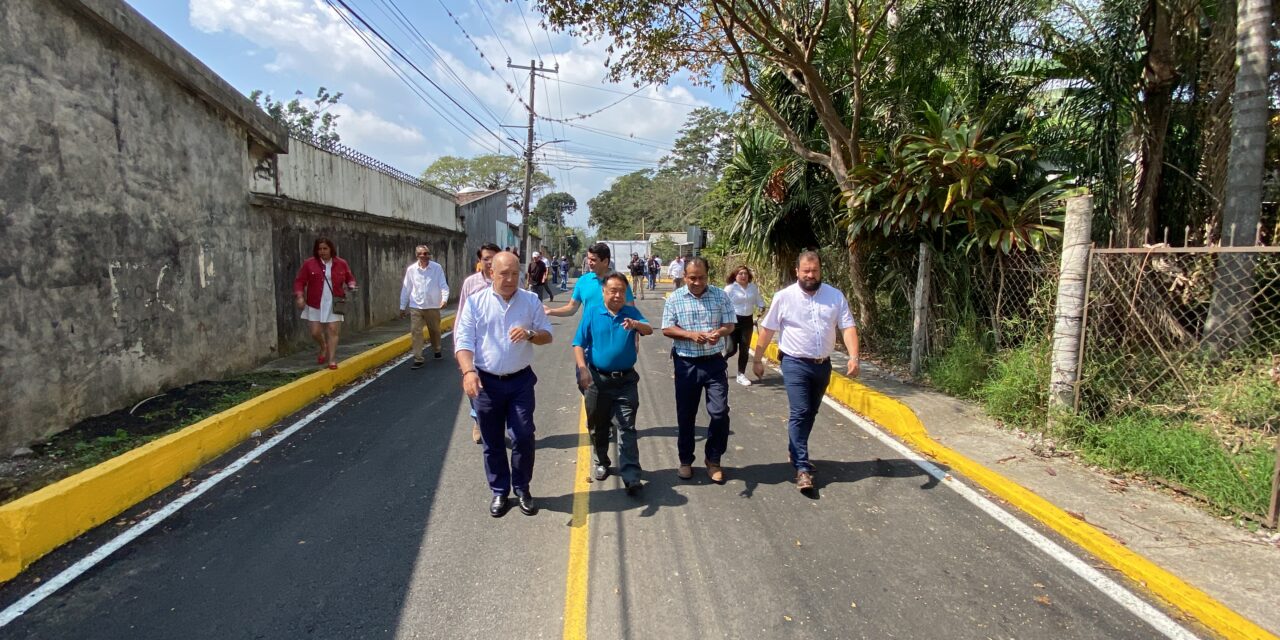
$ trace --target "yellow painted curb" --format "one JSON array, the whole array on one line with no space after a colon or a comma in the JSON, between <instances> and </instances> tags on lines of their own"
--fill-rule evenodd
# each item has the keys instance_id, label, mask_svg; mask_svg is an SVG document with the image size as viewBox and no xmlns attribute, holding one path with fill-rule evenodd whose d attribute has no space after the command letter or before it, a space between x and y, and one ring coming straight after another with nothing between
<instances>
[{"instance_id":1,"label":"yellow painted curb","mask_svg":"<svg viewBox=\"0 0 1280 640\"><path fill-rule=\"evenodd\" d=\"M836 400L891 432L919 452L933 458L1041 522L1145 587L1176 608L1228 639L1280 640L1274 635L1142 556L1124 546L1100 530L1070 514L1029 490L957 452L933 440L915 413L904 404L833 371L827 394ZM771 360L778 361L777 344L770 344L765 353Z\"/></svg>"},{"instance_id":2,"label":"yellow painted curb","mask_svg":"<svg viewBox=\"0 0 1280 640\"><path fill-rule=\"evenodd\" d=\"M265 428L410 349L412 337L408 334L347 359L338 370L321 370L116 457L0 507L0 584L14 578L34 561L184 477L188 473L247 439L253 431ZM452 327L453 315L441 319L442 332Z\"/></svg>"}]
</instances>

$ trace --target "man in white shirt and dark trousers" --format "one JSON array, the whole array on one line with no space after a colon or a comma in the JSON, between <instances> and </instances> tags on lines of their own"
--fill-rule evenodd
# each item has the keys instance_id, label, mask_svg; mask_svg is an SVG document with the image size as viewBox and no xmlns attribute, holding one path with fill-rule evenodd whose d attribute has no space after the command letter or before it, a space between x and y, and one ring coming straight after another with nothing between
<instances>
[{"instance_id":1,"label":"man in white shirt and dark trousers","mask_svg":"<svg viewBox=\"0 0 1280 640\"><path fill-rule=\"evenodd\" d=\"M830 356L835 346L836 329L842 330L849 357L847 375L854 378L859 374L857 328L846 299L839 290L822 282L821 261L817 252L807 251L801 254L797 262L797 282L774 295L770 309L759 324L760 333L753 359L753 370L758 379L764 372L762 356L777 331L782 373L790 407L788 426L789 436L789 460L796 470L797 489L806 493L813 490L813 466L810 460L808 441L831 374Z\"/></svg>"},{"instance_id":2,"label":"man in white shirt and dark trousers","mask_svg":"<svg viewBox=\"0 0 1280 640\"><path fill-rule=\"evenodd\" d=\"M424 364L422 331L425 325L429 333L435 359L442 359L442 339L440 326L441 308L448 302L449 290L444 271L440 264L431 260L431 249L426 245L419 245L416 249L416 261L408 266L403 280L400 298L400 314L402 318L408 315L411 319L412 352L414 359L411 369L420 369Z\"/></svg>"},{"instance_id":3,"label":"man in white shirt and dark trousers","mask_svg":"<svg viewBox=\"0 0 1280 640\"><path fill-rule=\"evenodd\" d=\"M536 294L519 288L520 265L514 253L502 252L493 259L493 285L472 295L460 312L454 328L455 355L461 371L463 391L473 400L482 439L484 463L492 496L489 509L493 517L502 517L508 509L509 494L514 490L520 510L527 516L537 512L529 487L534 467L535 437L534 413L536 376L531 368L534 346L552 343L551 325ZM512 438L512 453L508 462L504 435L509 431Z\"/></svg>"}]
</instances>

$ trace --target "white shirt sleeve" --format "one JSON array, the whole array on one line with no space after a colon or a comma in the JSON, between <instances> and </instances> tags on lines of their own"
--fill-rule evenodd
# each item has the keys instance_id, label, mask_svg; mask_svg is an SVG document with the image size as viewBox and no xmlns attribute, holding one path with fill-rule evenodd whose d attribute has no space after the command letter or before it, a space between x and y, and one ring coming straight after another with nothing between
<instances>
[{"instance_id":1,"label":"white shirt sleeve","mask_svg":"<svg viewBox=\"0 0 1280 640\"><path fill-rule=\"evenodd\" d=\"M765 303L761 293L758 286L754 283L748 285L754 290L755 298L754 303L757 308L762 309L765 307Z\"/></svg>"},{"instance_id":2,"label":"white shirt sleeve","mask_svg":"<svg viewBox=\"0 0 1280 640\"><path fill-rule=\"evenodd\" d=\"M411 271L413 267L411 266L406 270L401 289L399 307L402 311L408 308L409 300L412 287L412 278Z\"/></svg>"},{"instance_id":3,"label":"white shirt sleeve","mask_svg":"<svg viewBox=\"0 0 1280 640\"><path fill-rule=\"evenodd\" d=\"M469 305L465 305L458 310L458 315L453 328L453 336L455 348L455 353L462 350L471 351L474 355L476 350L475 346L477 316L475 312L478 300Z\"/></svg>"},{"instance_id":4,"label":"white shirt sleeve","mask_svg":"<svg viewBox=\"0 0 1280 640\"><path fill-rule=\"evenodd\" d=\"M841 331L850 327L857 327L856 322L851 313L847 299L841 294L840 301L840 305L838 326Z\"/></svg>"},{"instance_id":5,"label":"white shirt sleeve","mask_svg":"<svg viewBox=\"0 0 1280 640\"><path fill-rule=\"evenodd\" d=\"M440 307L443 308L447 305L449 298L450 292L445 273L441 265L437 263L433 263L438 274L441 293L441 298Z\"/></svg>"}]
</instances>

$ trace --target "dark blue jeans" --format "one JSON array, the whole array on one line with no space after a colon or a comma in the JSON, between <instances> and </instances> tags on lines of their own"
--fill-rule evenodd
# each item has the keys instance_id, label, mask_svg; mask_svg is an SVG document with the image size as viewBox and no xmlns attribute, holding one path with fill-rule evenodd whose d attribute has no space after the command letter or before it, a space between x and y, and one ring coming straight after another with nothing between
<instances>
[{"instance_id":1,"label":"dark blue jeans","mask_svg":"<svg viewBox=\"0 0 1280 640\"><path fill-rule=\"evenodd\" d=\"M718 463L726 449L730 426L728 399L727 364L721 355L716 354L701 358L685 358L678 355L674 356L676 406L678 425L677 447L680 464L685 465L692 464L695 459L695 423L700 403L705 390L706 409L709 416L708 433L705 444L704 458L707 462Z\"/></svg>"},{"instance_id":2,"label":"dark blue jeans","mask_svg":"<svg viewBox=\"0 0 1280 640\"><path fill-rule=\"evenodd\" d=\"M512 489L518 492L528 492L533 470L535 455L535 428L534 421L536 376L530 367L504 379L479 370L482 389L473 402L481 433L484 464L489 484L494 495L509 495ZM512 439L512 451L509 465L504 436L509 434Z\"/></svg>"},{"instance_id":3,"label":"dark blue jeans","mask_svg":"<svg viewBox=\"0 0 1280 640\"><path fill-rule=\"evenodd\" d=\"M799 471L813 472L809 454L808 441L831 375L831 364L829 359L821 364L783 354L781 358L781 367L790 409L788 425L789 437L789 450L793 466Z\"/></svg>"}]
</instances>

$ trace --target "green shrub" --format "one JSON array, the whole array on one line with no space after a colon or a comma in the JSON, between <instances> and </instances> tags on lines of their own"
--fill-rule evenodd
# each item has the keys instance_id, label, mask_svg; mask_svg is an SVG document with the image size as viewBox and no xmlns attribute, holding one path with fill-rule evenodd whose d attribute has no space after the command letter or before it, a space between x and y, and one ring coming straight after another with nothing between
<instances>
[{"instance_id":1,"label":"green shrub","mask_svg":"<svg viewBox=\"0 0 1280 640\"><path fill-rule=\"evenodd\" d=\"M1202 495L1215 507L1226 510L1262 514L1268 507L1275 453L1268 447L1255 447L1232 455L1216 438L1185 419L1163 417L1144 412L1135 412L1096 422L1084 422L1080 448L1081 454L1089 461L1116 470L1134 472L1173 481Z\"/></svg>"},{"instance_id":2,"label":"green shrub","mask_svg":"<svg viewBox=\"0 0 1280 640\"><path fill-rule=\"evenodd\" d=\"M959 331L951 345L939 356L930 360L927 367L927 374L931 383L944 392L956 397L971 398L975 396L975 389L987 378L989 367L989 357L986 349L976 335L976 331L971 327L964 327Z\"/></svg>"},{"instance_id":3,"label":"green shrub","mask_svg":"<svg viewBox=\"0 0 1280 640\"><path fill-rule=\"evenodd\" d=\"M984 404L989 414L1009 424L1024 428L1044 429L1047 418L1047 399L1050 374L1049 342L1045 340L1027 342L1017 348L1000 351L992 358L990 376L976 389L976 395Z\"/></svg>"}]
</instances>

